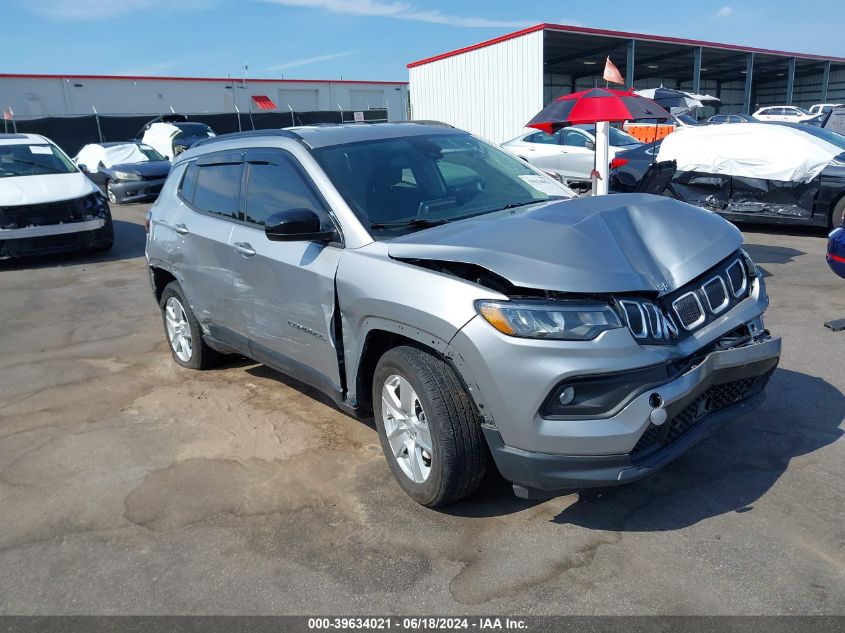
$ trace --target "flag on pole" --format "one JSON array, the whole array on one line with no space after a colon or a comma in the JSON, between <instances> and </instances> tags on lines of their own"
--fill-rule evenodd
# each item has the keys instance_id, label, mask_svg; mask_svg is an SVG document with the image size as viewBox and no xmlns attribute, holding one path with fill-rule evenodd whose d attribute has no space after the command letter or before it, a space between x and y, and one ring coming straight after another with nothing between
<instances>
[{"instance_id":1,"label":"flag on pole","mask_svg":"<svg viewBox=\"0 0 845 633\"><path fill-rule=\"evenodd\" d=\"M625 81L618 69L611 61L608 55L603 75L603 79L609 82L625 85Z\"/></svg>"}]
</instances>

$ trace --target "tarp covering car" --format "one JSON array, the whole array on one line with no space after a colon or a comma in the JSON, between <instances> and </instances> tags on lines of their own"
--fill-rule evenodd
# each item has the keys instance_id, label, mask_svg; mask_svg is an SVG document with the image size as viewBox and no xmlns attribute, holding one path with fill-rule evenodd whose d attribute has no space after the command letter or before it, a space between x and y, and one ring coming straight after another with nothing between
<instances>
[{"instance_id":1,"label":"tarp covering car","mask_svg":"<svg viewBox=\"0 0 845 633\"><path fill-rule=\"evenodd\" d=\"M842 153L842 149L823 140L794 129L760 123L737 126L708 126L682 129L664 138L657 157L659 161L676 160L679 171L786 182L808 183L818 176L834 157Z\"/></svg>"},{"instance_id":2,"label":"tarp covering car","mask_svg":"<svg viewBox=\"0 0 845 633\"><path fill-rule=\"evenodd\" d=\"M125 144L105 146L94 144L89 144L82 148L74 161L79 165L85 165L90 172L95 172L101 163L108 168L114 165L139 163L149 161L149 157L142 152L142 147L135 143L127 143Z\"/></svg>"}]
</instances>

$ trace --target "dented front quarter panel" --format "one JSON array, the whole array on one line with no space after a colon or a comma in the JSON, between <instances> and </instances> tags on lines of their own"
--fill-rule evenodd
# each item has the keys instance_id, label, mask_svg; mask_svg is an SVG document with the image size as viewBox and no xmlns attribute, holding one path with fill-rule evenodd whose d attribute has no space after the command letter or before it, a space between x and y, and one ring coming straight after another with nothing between
<instances>
[{"instance_id":1,"label":"dented front quarter panel","mask_svg":"<svg viewBox=\"0 0 845 633\"><path fill-rule=\"evenodd\" d=\"M413 340L442 354L447 354L448 344L458 331L477 314L474 305L476 299L507 299L504 295L464 280L389 258L387 242L375 242L360 249L347 249L341 259L337 274L337 295L341 313L347 393L347 400L353 407L362 396L356 392L356 378L364 345L369 334L375 330L390 332Z\"/></svg>"}]
</instances>

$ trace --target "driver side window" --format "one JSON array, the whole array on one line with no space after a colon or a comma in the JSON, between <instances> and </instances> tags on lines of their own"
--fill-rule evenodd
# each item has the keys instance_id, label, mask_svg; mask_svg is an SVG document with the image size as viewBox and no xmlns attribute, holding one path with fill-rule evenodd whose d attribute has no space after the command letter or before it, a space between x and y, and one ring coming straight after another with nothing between
<instances>
[{"instance_id":1,"label":"driver side window","mask_svg":"<svg viewBox=\"0 0 845 633\"><path fill-rule=\"evenodd\" d=\"M245 200L245 218L247 222L263 226L268 218L277 212L298 208L304 208L314 211L321 219L325 227L332 225L322 202L302 172L289 157L280 152L266 151L254 151L247 156L247 180Z\"/></svg>"}]
</instances>

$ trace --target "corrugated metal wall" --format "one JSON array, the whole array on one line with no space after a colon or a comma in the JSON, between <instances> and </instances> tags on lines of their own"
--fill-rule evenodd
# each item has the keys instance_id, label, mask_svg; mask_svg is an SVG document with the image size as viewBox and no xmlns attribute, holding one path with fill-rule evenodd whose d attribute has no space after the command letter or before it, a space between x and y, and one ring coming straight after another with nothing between
<instances>
[{"instance_id":1,"label":"corrugated metal wall","mask_svg":"<svg viewBox=\"0 0 845 633\"><path fill-rule=\"evenodd\" d=\"M379 83L267 81L247 81L245 88L240 80L220 81L146 79L18 77L0 77L0 108L12 107L16 117L30 117L92 114L92 106L101 114L157 114L170 112L171 106L176 112L199 113L218 113L233 112L236 103L242 112L249 111L252 95L269 96L283 113L288 111L286 95L308 95L309 110L338 110L338 105L346 111L360 108L365 102L372 102L372 108L387 107L390 120L407 120L407 86L403 84ZM291 98L294 110L304 110L295 98ZM366 98L361 98L362 91L366 91Z\"/></svg>"},{"instance_id":2,"label":"corrugated metal wall","mask_svg":"<svg viewBox=\"0 0 845 633\"><path fill-rule=\"evenodd\" d=\"M413 119L440 120L498 143L506 141L522 132L524 123L531 119L543 106L543 31L539 31L414 67L409 69L411 109Z\"/></svg>"},{"instance_id":3,"label":"corrugated metal wall","mask_svg":"<svg viewBox=\"0 0 845 633\"><path fill-rule=\"evenodd\" d=\"M796 77L793 92L793 104L807 108L814 104L820 103L823 77L821 72L810 75ZM785 78L776 82L761 83L756 87L755 98L760 107L771 105L780 105L785 103L787 87L787 82ZM845 103L845 70L834 70L830 76L827 103Z\"/></svg>"}]
</instances>

